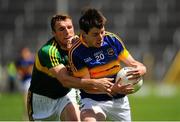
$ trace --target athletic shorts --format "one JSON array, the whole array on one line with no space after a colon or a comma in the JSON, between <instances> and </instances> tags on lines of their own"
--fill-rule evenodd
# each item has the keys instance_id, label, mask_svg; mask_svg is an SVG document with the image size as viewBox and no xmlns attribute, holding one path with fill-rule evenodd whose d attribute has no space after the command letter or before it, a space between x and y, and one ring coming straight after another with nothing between
<instances>
[{"instance_id":1,"label":"athletic shorts","mask_svg":"<svg viewBox=\"0 0 180 122\"><path fill-rule=\"evenodd\" d=\"M30 86L31 78L29 78L24 81L22 83L20 87L20 90L25 93L28 93L28 90Z\"/></svg>"},{"instance_id":2,"label":"athletic shorts","mask_svg":"<svg viewBox=\"0 0 180 122\"><path fill-rule=\"evenodd\" d=\"M73 89L65 96L57 99L52 99L48 97L40 95L34 93L28 92L28 98L27 102L28 112L29 120L33 121L33 120L54 121L58 121L60 120L60 116L62 112L66 105L70 103L75 104L77 104L76 99L76 91L77 90Z\"/></svg>"},{"instance_id":3,"label":"athletic shorts","mask_svg":"<svg viewBox=\"0 0 180 122\"><path fill-rule=\"evenodd\" d=\"M90 109L92 110L96 113L102 113L105 117L107 120L112 121L131 121L131 116L129 103L128 98L126 95L125 97L117 99L110 100L106 101L96 101L89 98L87 98L81 99L81 111L85 109Z\"/></svg>"}]
</instances>

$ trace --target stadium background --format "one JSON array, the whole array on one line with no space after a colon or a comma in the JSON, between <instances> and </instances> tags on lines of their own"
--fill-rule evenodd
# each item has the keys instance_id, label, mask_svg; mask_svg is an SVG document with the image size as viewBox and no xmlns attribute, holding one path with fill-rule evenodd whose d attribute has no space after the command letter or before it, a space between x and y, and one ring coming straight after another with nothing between
<instances>
[{"instance_id":1,"label":"stadium background","mask_svg":"<svg viewBox=\"0 0 180 122\"><path fill-rule=\"evenodd\" d=\"M180 97L179 85L180 81L180 30L180 0L0 0L0 108L0 120L22 120L21 115L23 112L22 107L23 109L22 97L18 90L14 93L9 93L7 89L8 85L7 80L8 75L8 70L7 66L17 58L22 47L28 47L34 52L49 38L51 37L50 22L50 17L58 12L63 13L67 13L72 16L75 27L76 33L79 33L78 22L82 8L87 7L87 6L96 8L101 10L108 20L106 28L120 36L123 39L126 46L134 57L145 64L148 68L148 72L144 78L144 87L137 93L130 96L130 101L132 105L132 112L133 120L180 120Z\"/></svg>"}]
</instances>

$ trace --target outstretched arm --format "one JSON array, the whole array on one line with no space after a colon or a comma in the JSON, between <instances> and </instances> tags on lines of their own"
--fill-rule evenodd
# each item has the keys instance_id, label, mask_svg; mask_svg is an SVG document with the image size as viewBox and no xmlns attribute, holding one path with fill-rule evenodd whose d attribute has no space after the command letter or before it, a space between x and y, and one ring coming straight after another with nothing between
<instances>
[{"instance_id":1,"label":"outstretched arm","mask_svg":"<svg viewBox=\"0 0 180 122\"><path fill-rule=\"evenodd\" d=\"M61 64L57 66L50 69L50 71L61 83L64 87L73 88L75 88L87 90L94 89L98 89L99 91L108 92L109 89L107 89L113 85L114 84L110 82L114 79L110 78L108 78L94 79L86 78L87 76L83 78L77 78L69 75L69 74L66 68L63 64Z\"/></svg>"}]
</instances>

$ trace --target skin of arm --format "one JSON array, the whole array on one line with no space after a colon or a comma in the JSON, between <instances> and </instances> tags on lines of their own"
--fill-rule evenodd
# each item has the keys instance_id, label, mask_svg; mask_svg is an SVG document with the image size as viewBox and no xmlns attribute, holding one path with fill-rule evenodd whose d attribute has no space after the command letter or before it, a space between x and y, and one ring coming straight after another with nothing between
<instances>
[{"instance_id":1,"label":"skin of arm","mask_svg":"<svg viewBox=\"0 0 180 122\"><path fill-rule=\"evenodd\" d=\"M75 88L87 90L93 89L91 90L98 89L101 91L110 92L109 89L107 89L107 87L109 88L110 87L114 84L110 82L114 79L110 78L108 78L94 79L86 78L89 76L86 76L82 78L77 78L70 75L69 74L66 68L63 64L61 64L59 65L54 67L50 69L49 69L52 74L59 80L64 87L73 88Z\"/></svg>"},{"instance_id":2,"label":"skin of arm","mask_svg":"<svg viewBox=\"0 0 180 122\"><path fill-rule=\"evenodd\" d=\"M102 86L104 85L98 85L101 87L96 88L98 87L94 87L90 88L90 87L86 89L83 90L87 92L87 93L96 94L108 94L109 96L113 96L110 94L111 92L110 86L111 88L114 84L110 82L110 84L105 86L105 90L101 90L104 88ZM81 78L88 78L89 80L90 76L90 73L87 73L86 75ZM107 78L103 78L101 79L105 79Z\"/></svg>"},{"instance_id":3,"label":"skin of arm","mask_svg":"<svg viewBox=\"0 0 180 122\"><path fill-rule=\"evenodd\" d=\"M146 72L146 67L141 63L136 60L129 54L130 55L126 58L121 60L128 66L135 67L136 69L129 73L132 73L134 75L138 75L139 77L144 75Z\"/></svg>"}]
</instances>

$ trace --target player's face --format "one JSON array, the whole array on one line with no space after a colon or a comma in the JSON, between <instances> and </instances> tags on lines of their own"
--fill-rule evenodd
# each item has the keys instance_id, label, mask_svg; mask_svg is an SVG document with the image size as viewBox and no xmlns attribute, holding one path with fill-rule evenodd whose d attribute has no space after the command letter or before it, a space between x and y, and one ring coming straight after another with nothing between
<instances>
[{"instance_id":1,"label":"player's face","mask_svg":"<svg viewBox=\"0 0 180 122\"><path fill-rule=\"evenodd\" d=\"M103 39L105 34L105 28L104 27L100 29L94 27L91 29L90 30L88 33L89 34L85 34L85 38L86 42L89 47L97 47L97 48L101 47L102 43L103 43Z\"/></svg>"},{"instance_id":2,"label":"player's face","mask_svg":"<svg viewBox=\"0 0 180 122\"><path fill-rule=\"evenodd\" d=\"M63 21L57 21L55 24L55 32L54 30L53 34L58 42L61 46L61 47L66 48L67 44L67 42L71 40L74 35L74 28L72 22L72 20L71 19L67 19Z\"/></svg>"}]
</instances>

